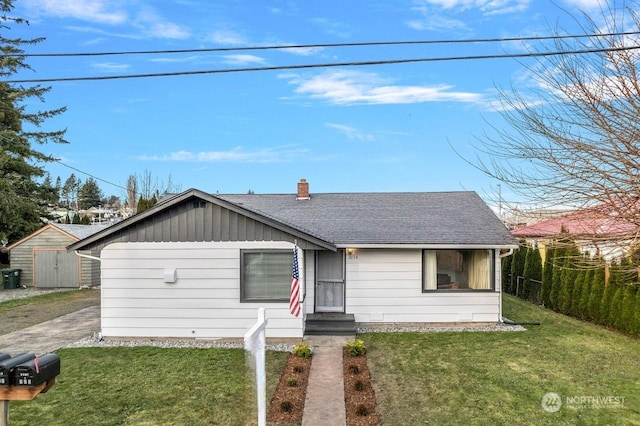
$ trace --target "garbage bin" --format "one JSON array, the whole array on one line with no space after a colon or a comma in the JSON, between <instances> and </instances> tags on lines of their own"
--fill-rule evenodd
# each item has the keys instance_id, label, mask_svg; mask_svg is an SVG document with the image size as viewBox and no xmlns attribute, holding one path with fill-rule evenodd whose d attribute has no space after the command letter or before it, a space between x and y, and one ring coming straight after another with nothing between
<instances>
[{"instance_id":1,"label":"garbage bin","mask_svg":"<svg viewBox=\"0 0 640 426\"><path fill-rule=\"evenodd\" d=\"M20 285L20 281L21 269L4 269L2 270L4 289L17 289Z\"/></svg>"}]
</instances>

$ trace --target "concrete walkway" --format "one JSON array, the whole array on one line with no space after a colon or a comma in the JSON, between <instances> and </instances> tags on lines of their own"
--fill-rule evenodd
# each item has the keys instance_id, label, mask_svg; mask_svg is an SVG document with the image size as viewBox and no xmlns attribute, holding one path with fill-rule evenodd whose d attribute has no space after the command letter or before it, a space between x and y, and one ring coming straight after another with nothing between
<instances>
[{"instance_id":1,"label":"concrete walkway","mask_svg":"<svg viewBox=\"0 0 640 426\"><path fill-rule=\"evenodd\" d=\"M100 306L92 306L81 310L68 314L40 324L0 336L0 352L9 354L13 356L23 353L33 353L38 356L49 353L89 336L100 331Z\"/></svg>"},{"instance_id":2,"label":"concrete walkway","mask_svg":"<svg viewBox=\"0 0 640 426\"><path fill-rule=\"evenodd\" d=\"M342 360L343 348L348 341L353 341L356 336L309 336L305 339L313 349L313 357L308 385L302 422L302 426L338 426L346 424L346 415L344 401L343 364Z\"/></svg>"}]
</instances>

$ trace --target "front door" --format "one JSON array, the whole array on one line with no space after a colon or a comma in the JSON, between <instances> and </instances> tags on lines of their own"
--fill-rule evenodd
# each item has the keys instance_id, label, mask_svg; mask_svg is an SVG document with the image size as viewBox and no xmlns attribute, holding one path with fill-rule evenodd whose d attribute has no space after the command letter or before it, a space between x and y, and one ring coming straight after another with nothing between
<instances>
[{"instance_id":1,"label":"front door","mask_svg":"<svg viewBox=\"0 0 640 426\"><path fill-rule=\"evenodd\" d=\"M315 312L319 313L326 312L344 312L345 288L345 275L344 268L345 264L344 251L339 249L337 252L325 251L320 251L316 252L316 284L315 299L316 301Z\"/></svg>"}]
</instances>

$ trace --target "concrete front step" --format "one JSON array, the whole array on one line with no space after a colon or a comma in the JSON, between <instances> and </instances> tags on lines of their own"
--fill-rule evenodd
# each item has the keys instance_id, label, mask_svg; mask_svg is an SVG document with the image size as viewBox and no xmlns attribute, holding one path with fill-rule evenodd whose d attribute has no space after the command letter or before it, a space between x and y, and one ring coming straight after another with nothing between
<instances>
[{"instance_id":1,"label":"concrete front step","mask_svg":"<svg viewBox=\"0 0 640 426\"><path fill-rule=\"evenodd\" d=\"M308 314L305 325L305 335L336 335L341 336L350 335L354 335L356 331L354 314L329 314L325 313L321 314Z\"/></svg>"}]
</instances>

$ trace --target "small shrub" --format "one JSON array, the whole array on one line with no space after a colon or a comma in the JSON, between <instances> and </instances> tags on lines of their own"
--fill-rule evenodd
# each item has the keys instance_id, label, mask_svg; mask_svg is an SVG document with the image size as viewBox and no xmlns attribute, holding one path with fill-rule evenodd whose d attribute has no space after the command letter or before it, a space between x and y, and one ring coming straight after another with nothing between
<instances>
[{"instance_id":1,"label":"small shrub","mask_svg":"<svg viewBox=\"0 0 640 426\"><path fill-rule=\"evenodd\" d=\"M296 387L298 386L298 382L297 379L293 378L289 378L291 379L288 379L287 384L290 387Z\"/></svg>"},{"instance_id":2,"label":"small shrub","mask_svg":"<svg viewBox=\"0 0 640 426\"><path fill-rule=\"evenodd\" d=\"M355 375L359 373L359 371L360 371L358 366L353 364L348 366L348 371L353 374Z\"/></svg>"},{"instance_id":3,"label":"small shrub","mask_svg":"<svg viewBox=\"0 0 640 426\"><path fill-rule=\"evenodd\" d=\"M286 400L280 403L280 407L281 411L286 412L291 412L293 408L293 404L290 401Z\"/></svg>"},{"instance_id":4,"label":"small shrub","mask_svg":"<svg viewBox=\"0 0 640 426\"><path fill-rule=\"evenodd\" d=\"M294 366L293 368L293 372L298 374L304 372L304 366Z\"/></svg>"},{"instance_id":5,"label":"small shrub","mask_svg":"<svg viewBox=\"0 0 640 426\"><path fill-rule=\"evenodd\" d=\"M370 413L369 409L366 405L362 404L359 404L356 409L356 414L363 417L368 416Z\"/></svg>"},{"instance_id":6,"label":"small shrub","mask_svg":"<svg viewBox=\"0 0 640 426\"><path fill-rule=\"evenodd\" d=\"M365 387L364 383L361 381L359 380L355 382L353 386L356 391L363 391Z\"/></svg>"},{"instance_id":7,"label":"small shrub","mask_svg":"<svg viewBox=\"0 0 640 426\"><path fill-rule=\"evenodd\" d=\"M347 344L347 348L350 355L355 357L356 356L361 356L365 354L366 354L366 347L364 341L360 339L356 339L352 342L348 342Z\"/></svg>"},{"instance_id":8,"label":"small shrub","mask_svg":"<svg viewBox=\"0 0 640 426\"><path fill-rule=\"evenodd\" d=\"M293 350L294 355L295 355L302 358L310 358L311 356L311 348L308 343L304 342L302 342L295 346Z\"/></svg>"}]
</instances>

